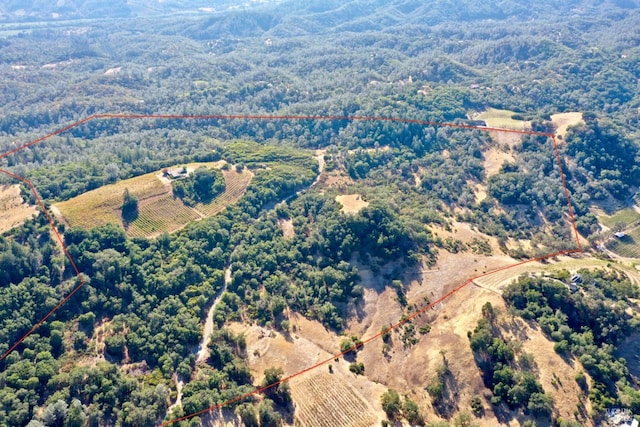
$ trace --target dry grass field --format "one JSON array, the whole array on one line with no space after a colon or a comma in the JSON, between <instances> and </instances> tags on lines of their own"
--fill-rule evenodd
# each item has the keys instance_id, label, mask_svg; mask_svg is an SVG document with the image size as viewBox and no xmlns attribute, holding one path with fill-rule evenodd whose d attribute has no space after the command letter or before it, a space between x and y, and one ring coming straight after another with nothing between
<instances>
[{"instance_id":1,"label":"dry grass field","mask_svg":"<svg viewBox=\"0 0 640 427\"><path fill-rule=\"evenodd\" d=\"M24 203L20 193L20 189L19 185L0 185L0 233L11 230L13 228L22 224L38 212L35 206L30 206Z\"/></svg>"},{"instance_id":2,"label":"dry grass field","mask_svg":"<svg viewBox=\"0 0 640 427\"><path fill-rule=\"evenodd\" d=\"M508 110L503 110L490 108L473 118L477 120L482 120L486 122L488 127L504 129L519 130L524 130L525 126L525 121L521 120L516 120L511 117L518 113Z\"/></svg>"},{"instance_id":3,"label":"dry grass field","mask_svg":"<svg viewBox=\"0 0 640 427\"><path fill-rule=\"evenodd\" d=\"M582 123L583 123L582 113L578 112L568 112L562 113L555 114L551 116L552 122L556 129L556 134L564 138L566 134L569 127Z\"/></svg>"},{"instance_id":4,"label":"dry grass field","mask_svg":"<svg viewBox=\"0 0 640 427\"><path fill-rule=\"evenodd\" d=\"M175 232L192 221L211 216L221 211L228 205L236 202L244 193L252 178L253 174L246 169L239 173L232 169L223 172L226 186L225 192L207 204L200 204L193 208L184 205L182 201L173 197L171 183L158 172L151 173L125 180L90 191L72 199L54 205L54 212L59 213L62 220L70 226L81 226L87 228L92 228L111 223L124 227L121 217L121 209L125 188L139 200L139 216L126 227L127 234L131 237L154 237L164 232ZM201 166L212 167L222 167L222 162L213 163L196 163L185 165L189 171Z\"/></svg>"},{"instance_id":5,"label":"dry grass field","mask_svg":"<svg viewBox=\"0 0 640 427\"><path fill-rule=\"evenodd\" d=\"M336 196L336 201L342 205L341 212L348 214L355 214L365 207L369 206L369 202L363 200L361 194L352 194L350 195L342 195Z\"/></svg>"}]
</instances>

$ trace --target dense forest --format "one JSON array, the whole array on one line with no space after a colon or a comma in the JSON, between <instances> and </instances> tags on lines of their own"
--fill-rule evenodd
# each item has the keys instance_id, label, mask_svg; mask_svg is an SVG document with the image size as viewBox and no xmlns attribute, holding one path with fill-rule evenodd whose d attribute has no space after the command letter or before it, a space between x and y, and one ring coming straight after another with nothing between
<instances>
[{"instance_id":1,"label":"dense forest","mask_svg":"<svg viewBox=\"0 0 640 427\"><path fill-rule=\"evenodd\" d=\"M240 321L288 333L291 310L317 321L333 332L342 333L364 297L359 267L378 272L391 265L388 283L400 283L402 272L419 264L435 267L442 252L493 255L487 239L465 245L454 238L441 238L434 230L450 230L453 222L463 222L498 242L501 254L522 259L575 248L555 147L547 136L527 135L512 144L513 158L489 175L484 154L496 144L493 134L476 130L391 122L348 120L152 119L98 119L88 122L0 160L0 168L28 178L48 206L120 180L193 162L225 161L255 175L241 200L215 216L153 239L129 238L117 224L90 229L57 226L86 285L0 363L0 426L147 426L199 411L279 380L283 374L275 366L259 378L248 369L244 336L228 329L229 322ZM0 152L5 152L93 114L122 113L192 115L312 115L392 117L464 124L489 107L510 110L532 130L552 134L551 113L581 111L585 121L557 140L579 233L586 237L602 231L590 207L605 200L626 200L640 184L638 137L640 98L640 5L635 1L540 1L533 7L525 1L439 1L430 6L418 1L289 1L251 2L235 10L233 1L199 2L170 1L71 2L9 1L0 6ZM505 299L514 313L537 324L555 342L557 353L578 359L593 382L578 379L593 406L595 420L613 405L639 411L637 386L614 350L637 326L637 318L624 314L639 291L624 278L609 271L583 272L585 293L570 294L564 286L541 278L524 277L506 290ZM0 237L0 353L4 353L80 282L41 214ZM502 339L490 305L469 339L495 406L551 418L553 404L540 384ZM286 383L229 405L246 426L275 426L291 419L292 401ZM225 190L222 171L200 168L173 185L173 195L189 205L212 200ZM315 149L323 150L326 171L344 173L348 191L362 195L368 206L346 216L336 200L337 190L307 191L321 170L313 153ZM425 424L413 401L390 389L382 404L390 419L406 418ZM195 363L204 320L215 297L214 327L205 365ZM171 408L178 394L176 378L191 379L181 392L182 404ZM280 224L289 221L297 232L287 237ZM512 248L508 242L528 239L529 248ZM22 188L25 201L35 202L28 188ZM402 285L397 285L398 299L406 306ZM486 198L477 197L477 186L486 186ZM10 177L0 174L0 183L15 184ZM138 210L123 209L123 221ZM137 201L126 196L123 202L137 208ZM180 425L200 425L197 417Z\"/></svg>"}]
</instances>

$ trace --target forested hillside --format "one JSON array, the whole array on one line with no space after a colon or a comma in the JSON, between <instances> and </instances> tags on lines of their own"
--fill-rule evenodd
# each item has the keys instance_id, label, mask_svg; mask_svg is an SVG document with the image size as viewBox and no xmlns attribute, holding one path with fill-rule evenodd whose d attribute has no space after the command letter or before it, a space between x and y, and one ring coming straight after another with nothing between
<instances>
[{"instance_id":1,"label":"forested hillside","mask_svg":"<svg viewBox=\"0 0 640 427\"><path fill-rule=\"evenodd\" d=\"M222 422L249 426L318 425L307 408L334 416L330 422L354 426L408 421L415 425L493 425L515 421L532 425L597 425L605 420L607 408L621 408L638 416L638 380L630 353L638 329L638 274L635 264L608 251L613 231L627 230L619 244L632 246L638 216L632 201L640 183L638 129L640 122L640 4L635 0L587 1L351 1L70 1L7 1L0 5L0 170L0 194L21 191L24 204L36 205L36 196L12 174L26 177L35 187L68 250L68 258L45 216L23 208L22 224L0 235L0 374L0 426L151 426L223 404L221 412L174 423L189 426ZM468 300L444 301L465 281L537 256L546 260L534 265L541 273L468 283ZM97 194L118 193L109 199L109 221L97 223L99 199L88 204L79 228L57 208ZM131 234L131 223L175 216L175 233ZM175 116L131 119L100 116L6 156L8 151L93 115L130 114ZM256 386L269 385L326 358L332 363L317 368L329 376L302 377L252 395ZM81 282L77 293L13 350L5 353ZM336 396L300 402L299 392L321 385ZM554 354L533 356L522 349L534 341ZM576 236L585 250L580 256L546 258L548 254L577 252ZM365 116L411 119L419 122L352 119ZM574 116L561 131L557 113ZM377 334L381 342L349 350ZM338 398L359 410L335 410ZM561 385L555 371L576 376ZM485 126L509 129L516 132L486 131ZM143 209L155 203L156 217ZM132 181L145 188L121 188ZM215 166L186 170L195 163ZM581 285L572 281L580 266ZM149 230L169 229L157 222ZM271 120L254 116L290 116ZM433 309L411 318L422 307Z\"/></svg>"}]
</instances>

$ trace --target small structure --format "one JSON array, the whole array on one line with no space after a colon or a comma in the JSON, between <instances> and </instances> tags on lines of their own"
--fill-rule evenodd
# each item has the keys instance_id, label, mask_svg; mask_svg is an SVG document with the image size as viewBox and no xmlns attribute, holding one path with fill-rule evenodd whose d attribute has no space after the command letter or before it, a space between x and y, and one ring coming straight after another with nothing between
<instances>
[{"instance_id":1,"label":"small structure","mask_svg":"<svg viewBox=\"0 0 640 427\"><path fill-rule=\"evenodd\" d=\"M188 173L187 169L183 167L184 168L164 169L163 172L164 177L175 180L181 179L187 177Z\"/></svg>"},{"instance_id":2,"label":"small structure","mask_svg":"<svg viewBox=\"0 0 640 427\"><path fill-rule=\"evenodd\" d=\"M618 232L614 233L614 236L619 239L621 239L627 236L627 234L623 232Z\"/></svg>"}]
</instances>

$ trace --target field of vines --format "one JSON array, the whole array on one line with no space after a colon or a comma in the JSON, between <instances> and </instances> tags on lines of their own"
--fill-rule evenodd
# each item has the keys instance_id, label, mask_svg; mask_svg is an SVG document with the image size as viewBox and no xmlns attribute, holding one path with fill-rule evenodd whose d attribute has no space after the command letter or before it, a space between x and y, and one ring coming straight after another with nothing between
<instances>
[{"instance_id":1,"label":"field of vines","mask_svg":"<svg viewBox=\"0 0 640 427\"><path fill-rule=\"evenodd\" d=\"M613 252L623 257L634 258L640 258L640 226L627 231L626 232L626 236L622 238L617 238L613 237L607 244L607 248Z\"/></svg>"},{"instance_id":2,"label":"field of vines","mask_svg":"<svg viewBox=\"0 0 640 427\"><path fill-rule=\"evenodd\" d=\"M603 215L598 217L598 220L604 225L610 228L619 227L628 227L637 223L640 219L640 213L636 212L633 208L627 208L617 212L611 216Z\"/></svg>"},{"instance_id":3,"label":"field of vines","mask_svg":"<svg viewBox=\"0 0 640 427\"><path fill-rule=\"evenodd\" d=\"M125 188L139 200L139 216L125 228L129 237L154 237L164 232L174 232L192 221L217 214L230 204L237 202L246 190L254 174L246 169L239 173L234 168L223 172L225 180L225 192L207 204L199 204L194 208L187 207L181 200L173 197L170 184L161 182L156 172L126 180L91 191L69 200L53 206L58 210L68 225L74 227L79 226L90 229L110 223L123 226L120 213ZM189 167L207 166L220 167L220 162L209 164L190 164Z\"/></svg>"},{"instance_id":4,"label":"field of vines","mask_svg":"<svg viewBox=\"0 0 640 427\"><path fill-rule=\"evenodd\" d=\"M85 228L93 228L110 223L120 224L120 211L123 201L123 197L125 189L140 200L148 199L170 193L169 189L156 177L155 173L150 173L122 181L93 190L71 199L54 205L60 212L71 227L81 226Z\"/></svg>"},{"instance_id":5,"label":"field of vines","mask_svg":"<svg viewBox=\"0 0 640 427\"><path fill-rule=\"evenodd\" d=\"M225 180L225 192L209 203L196 205L196 209L207 217L212 216L222 211L228 205L236 202L245 192L253 176L251 172L246 169L239 173L232 169L223 172Z\"/></svg>"},{"instance_id":6,"label":"field of vines","mask_svg":"<svg viewBox=\"0 0 640 427\"><path fill-rule=\"evenodd\" d=\"M378 420L365 401L349 383L341 380L338 374L333 374L323 371L308 374L299 379L292 380L291 386L292 396L296 405L295 420L295 425L303 427L368 427L377 424Z\"/></svg>"},{"instance_id":7,"label":"field of vines","mask_svg":"<svg viewBox=\"0 0 640 427\"><path fill-rule=\"evenodd\" d=\"M166 232L170 233L179 229L190 222L195 220L201 218L194 210L186 206L178 199L169 194L150 203L140 206L138 217L129 225L126 231L129 237L152 237L161 233Z\"/></svg>"}]
</instances>

